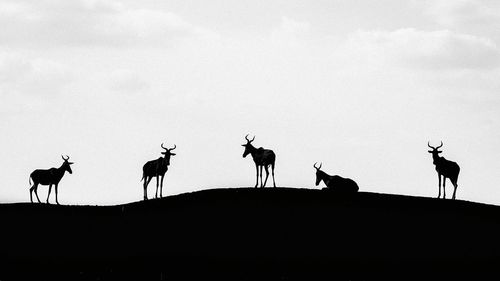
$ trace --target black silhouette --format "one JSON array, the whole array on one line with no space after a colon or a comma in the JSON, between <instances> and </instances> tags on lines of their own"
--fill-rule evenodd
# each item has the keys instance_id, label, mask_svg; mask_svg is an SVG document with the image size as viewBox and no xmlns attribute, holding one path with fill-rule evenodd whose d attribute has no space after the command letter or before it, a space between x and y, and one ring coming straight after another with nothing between
<instances>
[{"instance_id":1,"label":"black silhouette","mask_svg":"<svg viewBox=\"0 0 500 281\"><path fill-rule=\"evenodd\" d=\"M322 166L322 162L319 167L316 167L316 162L313 166L316 170L316 186L318 186L322 180L327 187L325 189L331 189L336 191L345 192L357 192L359 189L358 185L352 179L340 177L341 176L335 175L331 176L320 170Z\"/></svg>"},{"instance_id":2,"label":"black silhouette","mask_svg":"<svg viewBox=\"0 0 500 281\"><path fill-rule=\"evenodd\" d=\"M273 182L273 186L276 187L274 173L276 155L272 150L266 149L261 147L257 149L250 143L254 141L255 137L251 140L248 139L248 133L245 137L248 143L241 145L245 147L245 150L243 154L243 159L249 154L251 154L253 159L255 163L256 171L256 183L255 188L259 187L258 186L259 175L260 173L261 188L265 187L269 174L269 166L271 166L272 172ZM266 177L263 183L262 180L262 169L264 166L266 173ZM260 172L258 171L260 167Z\"/></svg>"},{"instance_id":3,"label":"black silhouette","mask_svg":"<svg viewBox=\"0 0 500 281\"><path fill-rule=\"evenodd\" d=\"M300 188L229 188L198 191L151 200L111 206L63 206L56 208L43 204L0 204L1 231L0 280L232 280L429 280L462 280L465 275L472 280L488 280L497 275L500 261L500 206L455 200L444 203L431 198L359 192L352 196L339 196L333 192ZM435 236L446 237L446 244Z\"/></svg>"},{"instance_id":4,"label":"black silhouette","mask_svg":"<svg viewBox=\"0 0 500 281\"><path fill-rule=\"evenodd\" d=\"M160 199L162 196L162 192L163 182L164 176L167 171L170 164L170 157L177 154L170 152L176 148L176 146L174 143L174 147L170 149L164 147L162 142L161 146L165 151L160 153L165 156L157 158L159 159L148 161L143 167L143 176L141 180L144 180L143 189L144 187L144 200L147 200L147 187L152 178L156 176L156 187L155 198L158 198L158 187L160 181ZM161 177L161 180L158 179Z\"/></svg>"},{"instance_id":5,"label":"black silhouette","mask_svg":"<svg viewBox=\"0 0 500 281\"><path fill-rule=\"evenodd\" d=\"M453 201L456 197L456 191L458 186L457 182L460 169L459 165L455 162L451 161L439 156L438 154L443 152L441 151L437 150L443 146L442 140L441 145L437 147L432 147L428 141L428 146L433 150L428 152L432 154L433 159L433 163L438 174L438 178L439 180L438 185L439 191L437 199L441 197L441 176L443 176L443 199L445 199L445 184L446 178L449 178L454 187L454 191L452 197Z\"/></svg>"},{"instance_id":6,"label":"black silhouette","mask_svg":"<svg viewBox=\"0 0 500 281\"><path fill-rule=\"evenodd\" d=\"M51 168L47 170L39 169L36 170L31 173L29 182L31 186L31 180L33 181L33 185L30 189L30 197L31 203L33 203L32 196L32 192L34 191L37 199L40 204L41 202L37 193L37 189L39 184L44 185L49 185L48 195L46 202L49 203L49 198L51 191L52 185L55 185L56 202L59 206L58 197L58 185L64 174L66 170L72 175L72 171L70 166L74 162L68 162L69 158L67 155L65 159L63 155L62 158L64 161L62 165L58 168Z\"/></svg>"}]
</instances>

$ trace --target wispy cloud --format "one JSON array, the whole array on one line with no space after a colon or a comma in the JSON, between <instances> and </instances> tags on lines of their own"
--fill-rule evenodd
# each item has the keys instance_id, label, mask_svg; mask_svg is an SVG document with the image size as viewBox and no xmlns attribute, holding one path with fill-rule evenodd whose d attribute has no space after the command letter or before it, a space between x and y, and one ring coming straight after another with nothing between
<instances>
[{"instance_id":1,"label":"wispy cloud","mask_svg":"<svg viewBox=\"0 0 500 281\"><path fill-rule=\"evenodd\" d=\"M438 23L448 27L472 25L500 25L500 14L498 8L493 5L493 1L488 2L476 0L434 0L432 1L427 1L423 2L427 8L427 13L435 18Z\"/></svg>"},{"instance_id":2,"label":"wispy cloud","mask_svg":"<svg viewBox=\"0 0 500 281\"><path fill-rule=\"evenodd\" d=\"M280 24L273 29L271 33L271 40L275 43L285 44L286 45L290 44L295 45L299 43L299 39L302 39L310 30L311 26L309 22L303 21L299 21L282 15L281 19Z\"/></svg>"},{"instance_id":3,"label":"wispy cloud","mask_svg":"<svg viewBox=\"0 0 500 281\"><path fill-rule=\"evenodd\" d=\"M303 21L299 21L283 16L281 20L281 23L280 28L283 32L295 34L303 32L307 32L310 28L310 24L307 22Z\"/></svg>"},{"instance_id":4,"label":"wispy cloud","mask_svg":"<svg viewBox=\"0 0 500 281\"><path fill-rule=\"evenodd\" d=\"M18 47L32 47L85 46L94 45L127 46L132 44L157 45L171 44L177 40L188 38L217 38L219 34L208 29L191 24L178 15L167 11L159 10L130 8L120 2L112 1L91 1L85 0L69 1L58 0L54 1L9 1L0 3L0 45L12 45Z\"/></svg>"},{"instance_id":5,"label":"wispy cloud","mask_svg":"<svg viewBox=\"0 0 500 281\"><path fill-rule=\"evenodd\" d=\"M392 31L359 31L352 35L345 45L345 50L350 54L351 58L365 62L381 64L390 64L407 67L438 70L455 69L492 69L500 66L500 49L492 40L472 35L457 33L449 30L425 31L409 28Z\"/></svg>"},{"instance_id":6,"label":"wispy cloud","mask_svg":"<svg viewBox=\"0 0 500 281\"><path fill-rule=\"evenodd\" d=\"M0 94L12 96L18 94L38 95L49 96L58 94L65 85L71 81L71 73L67 67L57 62L45 59L35 58L37 59L27 59L20 56L11 54L7 55L0 55Z\"/></svg>"},{"instance_id":7,"label":"wispy cloud","mask_svg":"<svg viewBox=\"0 0 500 281\"><path fill-rule=\"evenodd\" d=\"M146 91L150 88L150 84L142 78L141 78L137 72L127 69L119 69L112 73L110 77L110 86L111 90L119 93L123 93L127 94L128 93L133 94L141 92Z\"/></svg>"}]
</instances>

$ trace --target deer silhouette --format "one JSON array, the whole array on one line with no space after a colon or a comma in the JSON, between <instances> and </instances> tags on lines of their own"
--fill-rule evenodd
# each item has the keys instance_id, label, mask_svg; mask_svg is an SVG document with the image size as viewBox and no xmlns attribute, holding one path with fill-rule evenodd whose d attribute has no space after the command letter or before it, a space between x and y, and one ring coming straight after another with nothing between
<instances>
[{"instance_id":1,"label":"deer silhouette","mask_svg":"<svg viewBox=\"0 0 500 281\"><path fill-rule=\"evenodd\" d=\"M243 156L244 159L248 154L251 154L256 168L256 181L255 188L258 188L259 176L260 174L261 188L265 187L269 174L269 166L271 166L272 172L273 182L273 186L276 187L274 173L276 155L272 150L261 148L256 148L251 144L255 139L255 137L251 140L248 139L248 133L245 137L247 143L242 145L245 149ZM265 168L266 173L266 177L264 182L262 182L262 169Z\"/></svg>"},{"instance_id":2,"label":"deer silhouette","mask_svg":"<svg viewBox=\"0 0 500 281\"><path fill-rule=\"evenodd\" d=\"M29 182L31 187L30 190L30 200L33 204L32 193L34 192L39 203L41 203L37 193L38 185L49 185L49 188L46 202L49 203L49 198L53 184L55 186L56 202L59 206L58 197L58 185L64 174L67 170L72 175L72 171L70 166L74 162L68 162L69 158L66 154L66 158L63 156L61 156L64 161L62 165L58 168L51 168L46 170L42 169L38 169L33 171L30 175ZM31 186L31 181L33 181L33 186Z\"/></svg>"},{"instance_id":3,"label":"deer silhouette","mask_svg":"<svg viewBox=\"0 0 500 281\"><path fill-rule=\"evenodd\" d=\"M322 166L321 162L319 167L316 167L317 162L313 166L316 170L316 186L318 186L322 180L327 187L325 189L331 189L336 191L345 192L358 192L359 188L356 182L351 179L341 177L337 175L332 176L320 170Z\"/></svg>"},{"instance_id":4,"label":"deer silhouette","mask_svg":"<svg viewBox=\"0 0 500 281\"><path fill-rule=\"evenodd\" d=\"M155 160L148 161L143 167L143 176L141 180L144 180L143 189L144 187L144 200L148 200L147 195L147 187L152 178L156 176L156 187L155 198L158 198L158 193L159 181L160 183L160 199L162 196L162 192L163 182L164 176L167 171L170 164L170 157L177 154L170 152L176 148L176 146L174 143L174 147L170 149L164 147L162 142L161 146L165 151L160 153L165 156L159 158ZM159 180L161 177L161 181Z\"/></svg>"},{"instance_id":5,"label":"deer silhouette","mask_svg":"<svg viewBox=\"0 0 500 281\"><path fill-rule=\"evenodd\" d=\"M443 177L442 185L443 189L443 198L444 200L446 195L445 190L445 186L446 178L449 178L454 187L454 191L452 197L453 201L456 197L456 191L458 186L457 182L460 169L459 165L456 162L450 161L438 155L443 151L437 150L443 146L442 140L440 146L436 147L431 146L429 141L427 146L433 150L427 151L432 154L433 159L433 163L438 174L438 188L439 190L437 199L441 197L441 177Z\"/></svg>"}]
</instances>

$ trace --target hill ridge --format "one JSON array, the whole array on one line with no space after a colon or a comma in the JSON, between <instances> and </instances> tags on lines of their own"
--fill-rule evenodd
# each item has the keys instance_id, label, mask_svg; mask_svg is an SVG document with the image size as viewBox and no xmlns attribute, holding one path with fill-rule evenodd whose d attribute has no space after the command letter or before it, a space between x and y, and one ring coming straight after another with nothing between
<instances>
[{"instance_id":1,"label":"hill ridge","mask_svg":"<svg viewBox=\"0 0 500 281\"><path fill-rule=\"evenodd\" d=\"M418 272L424 277L435 276L436 271L448 275L447 266L453 267L457 276L475 268L481 268L480 272L495 271L500 260L500 207L481 203L401 195L361 192L354 194L343 194L326 190L299 188L217 188L169 196L159 199L109 206L72 206L23 203L11 205L0 205L0 222L6 231L0 232L0 241L7 241L0 252L0 261L4 268L0 270L0 279L7 280L20 276L30 279L39 278L28 274L46 274L52 279L56 276L73 279L82 271L98 274L101 281L103 272L113 270L112 279L138 273L137 278L156 280L160 272L172 275L199 274L196 279L210 275L215 278L254 275L258 281L270 276L276 280L316 276L337 277L341 275L353 279L387 278L405 271ZM54 264L65 266L54 268Z\"/></svg>"},{"instance_id":2,"label":"hill ridge","mask_svg":"<svg viewBox=\"0 0 500 281\"><path fill-rule=\"evenodd\" d=\"M264 188L244 187L214 187L205 189L191 191L165 196L161 198L150 198L147 200L140 200L115 204L104 205L76 204L72 205L63 203L58 206L74 207L119 207L137 204L148 204L146 203L160 200L170 200L167 198L176 198L186 196L208 193L227 193L256 192L278 192L289 191L293 192L297 191L318 192L332 192L316 188L304 187L279 187L275 188L269 187ZM453 200L449 199L440 199L432 197L404 194L398 194L363 191L359 191L358 194L371 196L375 196L380 198L385 197L396 199L411 200L435 200L439 202L461 202L459 204L467 204L487 206L496 207L500 207L500 205L493 204L460 199ZM42 205L57 206L55 203L48 204L44 202L40 203L20 202L10 202L8 203L0 203L0 206L5 205L15 206L34 205Z\"/></svg>"}]
</instances>

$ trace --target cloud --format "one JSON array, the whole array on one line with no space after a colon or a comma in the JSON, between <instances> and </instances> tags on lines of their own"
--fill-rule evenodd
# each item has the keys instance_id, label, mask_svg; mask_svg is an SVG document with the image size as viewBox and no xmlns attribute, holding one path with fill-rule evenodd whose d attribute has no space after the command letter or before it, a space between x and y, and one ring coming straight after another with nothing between
<instances>
[{"instance_id":1,"label":"cloud","mask_svg":"<svg viewBox=\"0 0 500 281\"><path fill-rule=\"evenodd\" d=\"M280 28L283 32L291 34L295 34L303 32L307 32L310 28L310 24L308 22L304 22L291 19L287 17L283 16L281 20L281 23Z\"/></svg>"},{"instance_id":2,"label":"cloud","mask_svg":"<svg viewBox=\"0 0 500 281\"><path fill-rule=\"evenodd\" d=\"M20 54L8 53L0 53L0 101L0 114L25 112L28 110L40 110L50 103L51 104L59 98L65 89L74 81L72 72L64 65L55 61L41 58L29 58Z\"/></svg>"},{"instance_id":3,"label":"cloud","mask_svg":"<svg viewBox=\"0 0 500 281\"><path fill-rule=\"evenodd\" d=\"M138 73L128 69L121 69L116 71L111 74L111 83L110 88L114 91L122 93L137 93L146 91L150 89L150 84L141 78Z\"/></svg>"},{"instance_id":4,"label":"cloud","mask_svg":"<svg viewBox=\"0 0 500 281\"><path fill-rule=\"evenodd\" d=\"M439 24L449 27L471 25L500 25L500 15L498 9L492 6L492 2L486 2L475 0L433 0L424 2L427 8L427 13L435 18Z\"/></svg>"},{"instance_id":5,"label":"cloud","mask_svg":"<svg viewBox=\"0 0 500 281\"><path fill-rule=\"evenodd\" d=\"M383 64L387 63L405 67L425 69L492 69L500 66L500 48L490 39L453 32L448 30L428 31L423 31L411 28L392 31L359 31L353 34L344 46L344 52L347 52L350 58L365 63Z\"/></svg>"},{"instance_id":6,"label":"cloud","mask_svg":"<svg viewBox=\"0 0 500 281\"><path fill-rule=\"evenodd\" d=\"M212 39L217 38L218 34L210 30L189 23L176 14L166 11L147 9L137 9L128 7L119 2L113 1L94 1L84 0L70 1L56 0L54 1L10 1L0 3L0 44L27 47L82 46L97 45L120 46L134 44L155 45L160 44L165 45L186 38L195 38Z\"/></svg>"},{"instance_id":7,"label":"cloud","mask_svg":"<svg viewBox=\"0 0 500 281\"><path fill-rule=\"evenodd\" d=\"M63 65L57 62L40 58L30 59L24 58L18 55L8 54L0 55L0 94L10 96L20 94L50 96L59 94L62 88L70 82L72 78L71 72Z\"/></svg>"},{"instance_id":8,"label":"cloud","mask_svg":"<svg viewBox=\"0 0 500 281\"><path fill-rule=\"evenodd\" d=\"M309 23L304 21L298 21L282 15L281 19L280 24L272 30L270 38L271 38L272 43L279 45L283 45L283 47L287 47L300 45L301 41L308 33L311 27Z\"/></svg>"}]
</instances>

